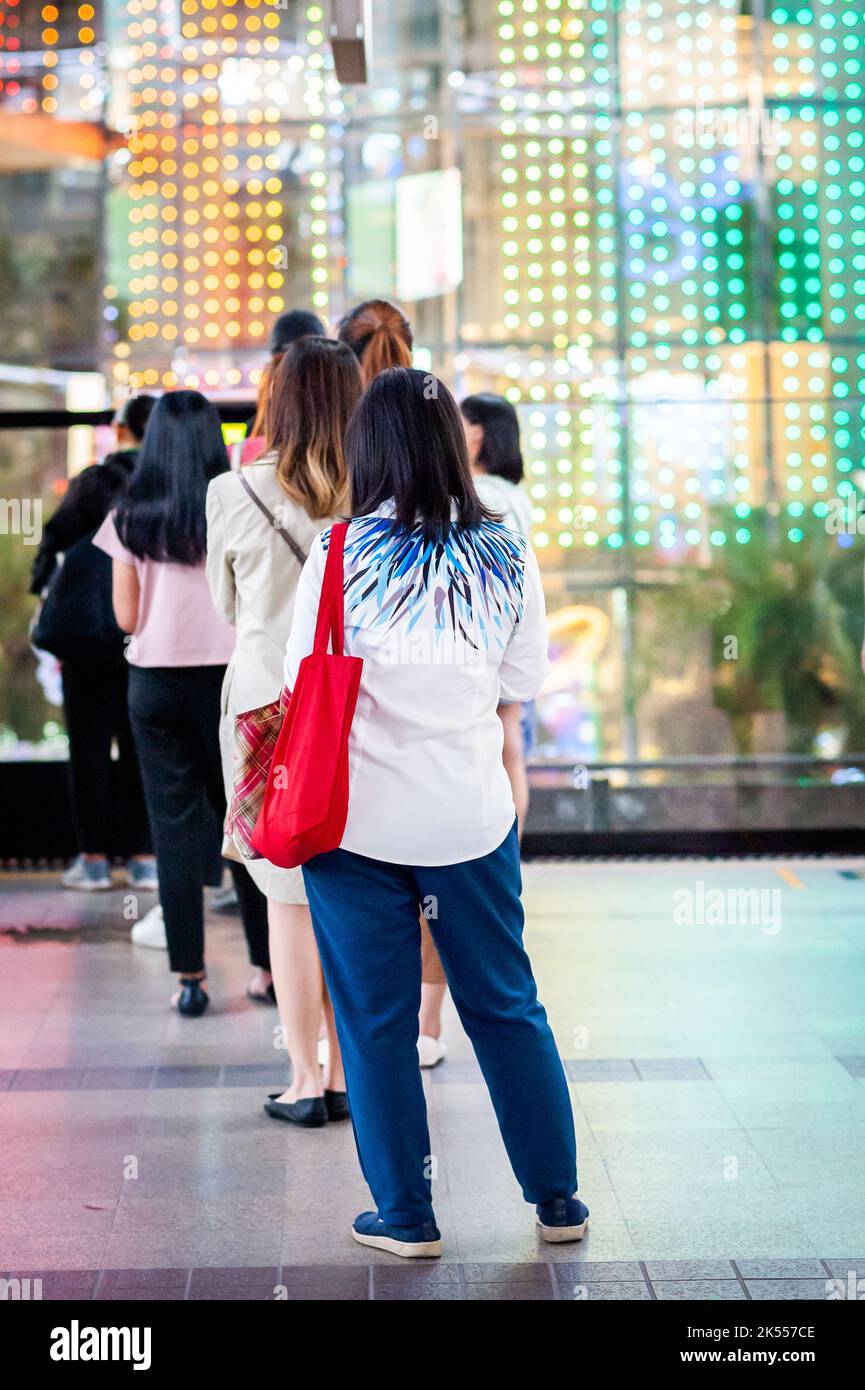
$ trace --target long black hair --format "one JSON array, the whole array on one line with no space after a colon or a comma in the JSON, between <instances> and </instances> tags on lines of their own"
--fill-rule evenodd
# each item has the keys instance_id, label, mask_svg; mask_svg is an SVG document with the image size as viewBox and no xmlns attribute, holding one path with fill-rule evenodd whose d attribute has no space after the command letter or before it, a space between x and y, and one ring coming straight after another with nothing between
<instances>
[{"instance_id":1,"label":"long black hair","mask_svg":"<svg viewBox=\"0 0 865 1390\"><path fill-rule=\"evenodd\" d=\"M195 566L203 560L206 550L206 493L209 480L228 470L229 464L217 410L196 390L177 390L161 397L150 414L136 466L127 490L117 508L115 523L120 542L137 557Z\"/></svg>"},{"instance_id":2,"label":"long black hair","mask_svg":"<svg viewBox=\"0 0 865 1390\"><path fill-rule=\"evenodd\" d=\"M481 426L483 430L483 439L476 463L489 474L501 477L514 484L521 482L524 472L521 452L518 416L513 405L503 397L492 393L479 393L465 398L460 407L462 415L469 423Z\"/></svg>"},{"instance_id":3,"label":"long black hair","mask_svg":"<svg viewBox=\"0 0 865 1390\"><path fill-rule=\"evenodd\" d=\"M345 454L350 483L353 516L365 516L392 500L395 525L409 529L420 524L425 539L446 539L453 518L461 527L476 527L484 520L499 519L482 504L474 487L468 461L464 431L455 399L445 385L430 373L402 366L384 371L370 383L352 415L345 435Z\"/></svg>"}]
</instances>

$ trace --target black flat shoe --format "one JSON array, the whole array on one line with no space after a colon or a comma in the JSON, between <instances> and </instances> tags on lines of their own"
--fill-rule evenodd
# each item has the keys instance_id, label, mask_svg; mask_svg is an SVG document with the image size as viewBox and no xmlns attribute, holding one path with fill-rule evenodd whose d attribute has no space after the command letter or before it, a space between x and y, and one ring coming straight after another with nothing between
<instances>
[{"instance_id":1,"label":"black flat shoe","mask_svg":"<svg viewBox=\"0 0 865 1390\"><path fill-rule=\"evenodd\" d=\"M210 1004L209 995L204 991L202 980L181 977L179 981L180 993L176 1007L180 1014L187 1017L199 1017L204 1014Z\"/></svg>"},{"instance_id":2,"label":"black flat shoe","mask_svg":"<svg viewBox=\"0 0 865 1390\"><path fill-rule=\"evenodd\" d=\"M275 1098L276 1092L264 1105L265 1112L272 1118L311 1128L323 1127L327 1122L327 1111L323 1097L304 1098L292 1103L280 1103Z\"/></svg>"},{"instance_id":3,"label":"black flat shoe","mask_svg":"<svg viewBox=\"0 0 865 1390\"><path fill-rule=\"evenodd\" d=\"M349 1106L346 1092L334 1091L325 1089L324 1098L328 1119L332 1121L342 1121L350 1118Z\"/></svg>"},{"instance_id":4,"label":"black flat shoe","mask_svg":"<svg viewBox=\"0 0 865 1390\"><path fill-rule=\"evenodd\" d=\"M249 1000L258 1004L275 1006L277 1002L275 990L272 982L264 992L253 991L251 988L247 988L246 995Z\"/></svg>"}]
</instances>

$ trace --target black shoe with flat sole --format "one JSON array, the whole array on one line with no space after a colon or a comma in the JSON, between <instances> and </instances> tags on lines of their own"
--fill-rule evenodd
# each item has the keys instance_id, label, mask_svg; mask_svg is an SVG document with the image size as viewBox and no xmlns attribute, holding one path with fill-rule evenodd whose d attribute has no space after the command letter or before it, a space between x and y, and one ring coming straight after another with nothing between
<instances>
[{"instance_id":1,"label":"black shoe with flat sole","mask_svg":"<svg viewBox=\"0 0 865 1390\"><path fill-rule=\"evenodd\" d=\"M273 984L269 984L264 992L253 991L251 988L247 988L246 994L248 999L252 1002L264 1005L275 1006L277 1002L275 990Z\"/></svg>"},{"instance_id":2,"label":"black shoe with flat sole","mask_svg":"<svg viewBox=\"0 0 865 1390\"><path fill-rule=\"evenodd\" d=\"M327 1122L328 1117L324 1097L305 1098L291 1103L281 1103L275 1098L279 1093L274 1093L264 1105L265 1112L272 1118L311 1128L323 1127Z\"/></svg>"},{"instance_id":3,"label":"black shoe with flat sole","mask_svg":"<svg viewBox=\"0 0 865 1390\"><path fill-rule=\"evenodd\" d=\"M342 1121L350 1118L349 1106L346 1092L340 1092L325 1089L324 1098L328 1119L332 1121Z\"/></svg>"},{"instance_id":4,"label":"black shoe with flat sole","mask_svg":"<svg viewBox=\"0 0 865 1390\"><path fill-rule=\"evenodd\" d=\"M182 1015L188 1017L198 1017L204 1014L210 1002L208 994L204 991L202 980L181 977L179 981L180 992L177 1004L177 1011Z\"/></svg>"}]
</instances>

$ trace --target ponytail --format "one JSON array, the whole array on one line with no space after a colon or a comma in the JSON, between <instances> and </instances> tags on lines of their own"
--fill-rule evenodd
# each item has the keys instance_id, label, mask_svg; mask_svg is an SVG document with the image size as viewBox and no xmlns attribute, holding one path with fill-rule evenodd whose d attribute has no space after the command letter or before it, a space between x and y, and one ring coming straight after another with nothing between
<instances>
[{"instance_id":1,"label":"ponytail","mask_svg":"<svg viewBox=\"0 0 865 1390\"><path fill-rule=\"evenodd\" d=\"M347 314L339 324L338 338L353 350L360 364L362 380L365 387L384 371L394 367L411 367L412 332L409 322L400 309L385 300L368 300L357 306Z\"/></svg>"}]
</instances>

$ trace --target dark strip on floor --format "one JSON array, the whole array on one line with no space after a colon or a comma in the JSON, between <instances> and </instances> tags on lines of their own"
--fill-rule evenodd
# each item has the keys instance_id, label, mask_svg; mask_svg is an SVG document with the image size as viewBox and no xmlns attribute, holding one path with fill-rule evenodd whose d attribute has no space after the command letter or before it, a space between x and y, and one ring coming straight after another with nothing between
<instances>
[{"instance_id":1,"label":"dark strip on floor","mask_svg":"<svg viewBox=\"0 0 865 1390\"><path fill-rule=\"evenodd\" d=\"M470 1264L440 1263L419 1265L235 1267L7 1272L0 1280L0 1299L121 1301L394 1301L589 1301L593 1300L816 1301L855 1299L865 1277L865 1259L823 1260L816 1259L773 1259L595 1262L589 1261L507 1264Z\"/></svg>"}]
</instances>

